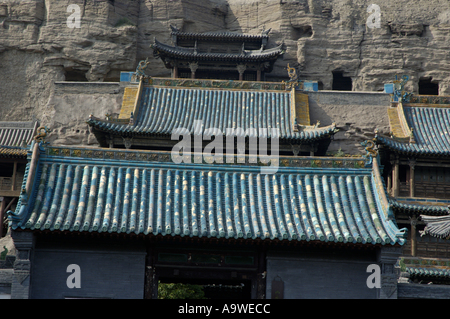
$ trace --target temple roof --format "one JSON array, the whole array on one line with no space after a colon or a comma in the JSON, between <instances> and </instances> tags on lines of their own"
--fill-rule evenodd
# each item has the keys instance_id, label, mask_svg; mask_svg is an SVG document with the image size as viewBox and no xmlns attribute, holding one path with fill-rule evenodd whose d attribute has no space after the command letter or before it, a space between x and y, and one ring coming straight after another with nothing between
<instances>
[{"instance_id":1,"label":"temple roof","mask_svg":"<svg viewBox=\"0 0 450 319\"><path fill-rule=\"evenodd\" d=\"M194 48L188 48L177 46L170 46L162 43L155 39L155 43L151 46L155 53L159 55L164 53L164 56L180 59L187 59L191 61L212 61L210 60L219 61L242 62L253 62L275 60L284 52L281 45L270 49L250 50L243 50L242 52L234 54L230 53L203 53L199 52Z\"/></svg>"},{"instance_id":2,"label":"temple roof","mask_svg":"<svg viewBox=\"0 0 450 319\"><path fill-rule=\"evenodd\" d=\"M415 267L406 267L406 271L409 275L411 280L412 279L416 279L429 280L435 279L446 280L446 281L450 280L450 269L429 268Z\"/></svg>"},{"instance_id":3,"label":"temple roof","mask_svg":"<svg viewBox=\"0 0 450 319\"><path fill-rule=\"evenodd\" d=\"M11 227L15 229L82 232L140 234L146 236L159 235L168 236L303 241L316 241L355 244L405 244L404 230L399 230L387 205L381 201L385 196L378 170L363 167L355 168L355 159L339 158L316 159L314 167L280 167L276 174L262 174L260 166L187 164L177 165L171 162L151 161L143 159L152 155L161 156L160 152L137 151L133 152L108 149L57 148L40 145L37 170L33 175L28 164L24 184L30 175L35 177L33 189L30 194L22 193L15 213L8 212ZM339 168L334 167L333 161L341 163ZM307 157L306 163L313 162ZM303 159L295 156L296 161ZM346 160L351 168L347 168Z\"/></svg>"},{"instance_id":4,"label":"temple roof","mask_svg":"<svg viewBox=\"0 0 450 319\"><path fill-rule=\"evenodd\" d=\"M32 140L37 127L37 122L12 122L0 121L0 146L20 146L29 144Z\"/></svg>"},{"instance_id":5,"label":"temple roof","mask_svg":"<svg viewBox=\"0 0 450 319\"><path fill-rule=\"evenodd\" d=\"M214 40L224 41L228 40L229 41L260 41L269 38L269 34L271 29L263 31L261 34L246 34L231 32L206 32L202 33L198 32L183 32L174 26L170 25L172 31L171 35L175 36L179 39L192 39L201 40L216 41Z\"/></svg>"},{"instance_id":6,"label":"temple roof","mask_svg":"<svg viewBox=\"0 0 450 319\"><path fill-rule=\"evenodd\" d=\"M220 129L225 137L228 128L234 129L242 128L241 134L236 130L236 136L251 136L251 129L267 129L267 135L257 133L256 137L264 137L271 138L271 128L279 128L280 139L303 141L312 141L329 138L338 131L335 124L323 127L319 127L308 125L300 125L297 132L294 128L295 116L300 121L300 107L296 103L291 91L246 90L169 87L145 86L142 91L138 110L134 117L133 124L103 120L91 116L87 123L96 129L101 131L128 136L137 135L170 135L181 128L186 128L192 135L201 134L205 129L214 128ZM202 120L203 128L194 127L194 120ZM309 110L307 110L306 121L309 122ZM303 108L310 108L306 103Z\"/></svg>"},{"instance_id":7,"label":"temple roof","mask_svg":"<svg viewBox=\"0 0 450 319\"><path fill-rule=\"evenodd\" d=\"M27 149L25 148L20 147L16 147L0 146L0 158L26 158L27 154Z\"/></svg>"},{"instance_id":8,"label":"temple roof","mask_svg":"<svg viewBox=\"0 0 450 319\"><path fill-rule=\"evenodd\" d=\"M449 212L448 205L450 205L450 200L435 199L417 198L391 198L390 203L393 209L397 211L405 212L408 214L412 214L419 215L417 214L436 215L447 215Z\"/></svg>"},{"instance_id":9,"label":"temple roof","mask_svg":"<svg viewBox=\"0 0 450 319\"><path fill-rule=\"evenodd\" d=\"M435 216L421 215L421 219L425 222L426 226L422 232L421 230L422 235L426 234L430 235L434 237L443 238L447 238L450 234L450 215L440 216Z\"/></svg>"},{"instance_id":10,"label":"temple roof","mask_svg":"<svg viewBox=\"0 0 450 319\"><path fill-rule=\"evenodd\" d=\"M392 137L387 137L379 135L376 136L378 142L383 144L394 151L408 155L437 156L450 156L450 105L432 105L420 104L420 106L412 104L397 105L397 112L390 108L389 116L391 127ZM413 134L411 137L411 129Z\"/></svg>"},{"instance_id":11,"label":"temple roof","mask_svg":"<svg viewBox=\"0 0 450 319\"><path fill-rule=\"evenodd\" d=\"M37 126L37 122L30 121L28 122L14 122L0 121L0 158L26 158L27 154L27 144L30 144L33 139Z\"/></svg>"}]
</instances>

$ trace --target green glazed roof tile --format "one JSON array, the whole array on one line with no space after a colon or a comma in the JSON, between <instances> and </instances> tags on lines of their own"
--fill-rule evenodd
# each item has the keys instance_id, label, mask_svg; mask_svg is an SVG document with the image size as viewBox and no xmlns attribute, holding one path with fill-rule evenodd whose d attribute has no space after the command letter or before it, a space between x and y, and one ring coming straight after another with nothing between
<instances>
[{"instance_id":1,"label":"green glazed roof tile","mask_svg":"<svg viewBox=\"0 0 450 319\"><path fill-rule=\"evenodd\" d=\"M147 162L78 158L41 154L33 192L26 202L22 197L15 213L8 213L12 229L47 230L54 231L128 233L154 235L226 238L268 239L375 244L401 244L405 242L404 235L391 220L387 220L376 195L371 169L354 169L280 168L276 174L262 174L259 167L214 165L177 165L173 163Z\"/></svg>"}]
</instances>

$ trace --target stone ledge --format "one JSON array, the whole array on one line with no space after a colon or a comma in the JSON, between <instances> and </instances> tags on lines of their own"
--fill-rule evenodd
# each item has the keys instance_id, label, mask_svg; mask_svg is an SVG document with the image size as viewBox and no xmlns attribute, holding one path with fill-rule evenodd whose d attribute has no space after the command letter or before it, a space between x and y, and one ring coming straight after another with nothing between
<instances>
[{"instance_id":1,"label":"stone ledge","mask_svg":"<svg viewBox=\"0 0 450 319\"><path fill-rule=\"evenodd\" d=\"M119 94L123 89L119 82L65 82L58 81L54 82L55 86L55 95L74 94Z\"/></svg>"}]
</instances>

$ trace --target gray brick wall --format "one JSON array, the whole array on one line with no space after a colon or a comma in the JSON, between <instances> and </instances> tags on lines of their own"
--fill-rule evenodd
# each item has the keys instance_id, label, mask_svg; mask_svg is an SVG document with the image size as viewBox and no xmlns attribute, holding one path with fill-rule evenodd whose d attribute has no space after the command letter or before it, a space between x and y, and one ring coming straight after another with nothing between
<instances>
[{"instance_id":1,"label":"gray brick wall","mask_svg":"<svg viewBox=\"0 0 450 319\"><path fill-rule=\"evenodd\" d=\"M368 299L377 298L377 293L376 289L369 289L365 283L370 273L366 273L367 266L375 261L365 259L357 260L349 260L339 258L335 259L325 257L304 257L298 256L294 257L286 255L277 255L269 254L267 258L267 273L266 298L272 299L272 282L278 276L284 283L284 299L293 299L312 298L316 299L327 298L361 298Z\"/></svg>"},{"instance_id":2,"label":"gray brick wall","mask_svg":"<svg viewBox=\"0 0 450 319\"><path fill-rule=\"evenodd\" d=\"M47 298L51 299L70 298L99 298L142 299L144 292L145 258L146 254L145 249L134 251L125 250L85 249L56 249L47 248L43 249L36 249L32 266L31 281L31 298ZM66 282L71 273L66 272L69 264L76 264L80 266L81 274L81 288L68 288Z\"/></svg>"}]
</instances>

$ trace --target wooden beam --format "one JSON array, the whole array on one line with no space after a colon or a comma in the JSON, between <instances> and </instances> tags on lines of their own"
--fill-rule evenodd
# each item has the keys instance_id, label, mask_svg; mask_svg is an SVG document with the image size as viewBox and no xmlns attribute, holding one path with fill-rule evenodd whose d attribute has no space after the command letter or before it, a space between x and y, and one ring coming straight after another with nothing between
<instances>
[{"instance_id":1,"label":"wooden beam","mask_svg":"<svg viewBox=\"0 0 450 319\"><path fill-rule=\"evenodd\" d=\"M178 78L178 66L175 65L173 68L172 75L173 78Z\"/></svg>"},{"instance_id":2,"label":"wooden beam","mask_svg":"<svg viewBox=\"0 0 450 319\"><path fill-rule=\"evenodd\" d=\"M409 162L410 170L409 179L410 177L410 197L414 197L415 195L415 166L416 162L414 160L410 160Z\"/></svg>"},{"instance_id":3,"label":"wooden beam","mask_svg":"<svg viewBox=\"0 0 450 319\"><path fill-rule=\"evenodd\" d=\"M0 198L1 196L8 197L19 197L21 193L21 190L10 191L6 191L0 190Z\"/></svg>"},{"instance_id":4,"label":"wooden beam","mask_svg":"<svg viewBox=\"0 0 450 319\"><path fill-rule=\"evenodd\" d=\"M396 159L394 164L393 177L393 195L394 197L398 197L399 193L399 163L398 159Z\"/></svg>"},{"instance_id":5,"label":"wooden beam","mask_svg":"<svg viewBox=\"0 0 450 319\"><path fill-rule=\"evenodd\" d=\"M17 200L17 197L16 197L12 199L9 203L4 210L5 212L8 211L11 206L14 202L15 201Z\"/></svg>"}]
</instances>

